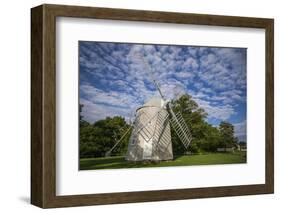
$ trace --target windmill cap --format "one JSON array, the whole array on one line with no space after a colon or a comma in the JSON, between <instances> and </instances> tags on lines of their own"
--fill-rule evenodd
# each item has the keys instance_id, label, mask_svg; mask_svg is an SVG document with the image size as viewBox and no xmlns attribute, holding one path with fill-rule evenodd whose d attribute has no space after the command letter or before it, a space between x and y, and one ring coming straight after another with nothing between
<instances>
[{"instance_id":1,"label":"windmill cap","mask_svg":"<svg viewBox=\"0 0 281 213\"><path fill-rule=\"evenodd\" d=\"M154 107L163 108L161 107L165 106L165 101L162 99L158 97L154 97L150 99L141 107L139 108L146 107Z\"/></svg>"}]
</instances>

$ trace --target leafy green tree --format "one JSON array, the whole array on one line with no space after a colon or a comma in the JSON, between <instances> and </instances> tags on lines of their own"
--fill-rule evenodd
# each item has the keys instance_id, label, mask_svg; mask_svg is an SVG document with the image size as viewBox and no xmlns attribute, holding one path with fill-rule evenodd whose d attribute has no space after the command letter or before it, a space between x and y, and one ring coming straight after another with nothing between
<instances>
[{"instance_id":1,"label":"leafy green tree","mask_svg":"<svg viewBox=\"0 0 281 213\"><path fill-rule=\"evenodd\" d=\"M221 122L219 126L219 130L221 138L219 145L222 147L232 147L237 145L238 139L234 137L234 126L230 123L224 121L222 122Z\"/></svg>"},{"instance_id":2,"label":"leafy green tree","mask_svg":"<svg viewBox=\"0 0 281 213\"><path fill-rule=\"evenodd\" d=\"M219 144L220 138L219 130L211 125L205 122L204 127L204 133L201 139L200 140L200 146L201 150L208 152L216 152L217 148Z\"/></svg>"},{"instance_id":3,"label":"leafy green tree","mask_svg":"<svg viewBox=\"0 0 281 213\"><path fill-rule=\"evenodd\" d=\"M206 118L207 114L204 110L205 109L200 108L197 103L193 100L191 96L187 94L184 95L182 95L179 99L171 101L172 109L176 112L181 112L182 115L184 119L188 125L191 131L193 138L193 140L189 147L189 151L196 153L200 152L201 141L204 136L204 128L206 124L207 123L203 120ZM172 127L171 131L173 144L173 149L174 155L179 155L184 154L185 150L186 151L180 140L177 136L175 132Z\"/></svg>"},{"instance_id":4,"label":"leafy green tree","mask_svg":"<svg viewBox=\"0 0 281 213\"><path fill-rule=\"evenodd\" d=\"M244 141L240 141L239 144L241 146L242 146L246 147L247 145L248 144Z\"/></svg>"},{"instance_id":5,"label":"leafy green tree","mask_svg":"<svg viewBox=\"0 0 281 213\"><path fill-rule=\"evenodd\" d=\"M112 148L115 144L122 136L129 127L130 126L126 123L125 119L119 116L114 116L116 117L110 118L108 117L104 120L97 121L94 125L95 127L100 129L100 138L99 142L103 147L102 151L101 149L103 155ZM129 133L126 138L114 149L112 154L117 154L121 155L126 153L129 137Z\"/></svg>"},{"instance_id":6,"label":"leafy green tree","mask_svg":"<svg viewBox=\"0 0 281 213\"><path fill-rule=\"evenodd\" d=\"M83 116L81 115L82 111L82 108L85 106L83 104L79 104L79 120L82 121L83 120Z\"/></svg>"},{"instance_id":7,"label":"leafy green tree","mask_svg":"<svg viewBox=\"0 0 281 213\"><path fill-rule=\"evenodd\" d=\"M226 137L229 144L235 144L234 131L233 125L227 123L222 125L222 129L217 129L219 128L213 126L206 122L207 114L202 107L201 109L198 104L194 101L190 95L186 94L176 100L172 101L172 107L175 112L181 112L185 121L188 125L191 131L193 139L188 149L193 153L206 152L216 152L218 147L220 147ZM181 155L185 153L185 149L181 142L172 128L172 135L173 147L174 155Z\"/></svg>"},{"instance_id":8,"label":"leafy green tree","mask_svg":"<svg viewBox=\"0 0 281 213\"><path fill-rule=\"evenodd\" d=\"M107 117L106 119L100 120L93 124L89 124L88 122L81 120L80 123L80 158L89 157L104 157L106 152L110 150L121 137L124 133L125 130L129 128L129 126L126 122L125 119L119 116L116 116L112 118ZM112 153L114 155L124 155L126 152L129 139L129 133L125 139L116 147Z\"/></svg>"},{"instance_id":9,"label":"leafy green tree","mask_svg":"<svg viewBox=\"0 0 281 213\"><path fill-rule=\"evenodd\" d=\"M247 143L245 141L242 141L238 142L239 147L240 145L239 150L246 149L247 149ZM238 146L237 147L238 149Z\"/></svg>"},{"instance_id":10,"label":"leafy green tree","mask_svg":"<svg viewBox=\"0 0 281 213\"><path fill-rule=\"evenodd\" d=\"M180 111L184 119L190 129L193 138L188 150L193 153L208 152L216 152L218 147L232 147L237 145L238 139L234 137L234 126L227 122L221 122L218 128L213 126L206 122L207 113L194 101L190 95L186 94L175 100L170 103L172 108L176 113ZM104 119L97 121L93 124L91 124L83 119L81 113L84 105L80 105L80 158L93 157L104 157L106 152L112 148L130 126L130 125L126 123L125 119L119 116L111 117L113 118L108 117ZM185 154L186 151L180 140L177 136L175 131L171 127L171 134L173 146L173 152L174 156ZM130 134L130 131L121 143L113 150L112 155L126 155Z\"/></svg>"}]
</instances>

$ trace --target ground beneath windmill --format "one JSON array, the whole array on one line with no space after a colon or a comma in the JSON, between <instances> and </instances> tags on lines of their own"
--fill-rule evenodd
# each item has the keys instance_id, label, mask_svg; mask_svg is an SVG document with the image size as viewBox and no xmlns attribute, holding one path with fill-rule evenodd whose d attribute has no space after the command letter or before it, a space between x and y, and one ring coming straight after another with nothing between
<instances>
[{"instance_id":1,"label":"ground beneath windmill","mask_svg":"<svg viewBox=\"0 0 281 213\"><path fill-rule=\"evenodd\" d=\"M157 167L180 166L204 165L227 164L233 164L246 163L246 152L236 152L234 153L211 153L196 155L187 155L175 157L175 159L170 161L164 161L156 163L157 162L129 162L125 160L124 156L107 157L99 158L88 158L80 159L80 170L108 169L134 168Z\"/></svg>"}]
</instances>

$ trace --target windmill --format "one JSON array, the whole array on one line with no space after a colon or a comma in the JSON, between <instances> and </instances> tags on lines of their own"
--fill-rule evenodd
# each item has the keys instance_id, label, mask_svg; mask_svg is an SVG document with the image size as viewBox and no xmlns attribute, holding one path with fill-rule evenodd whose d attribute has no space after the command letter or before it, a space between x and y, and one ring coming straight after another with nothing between
<instances>
[{"instance_id":1,"label":"windmill","mask_svg":"<svg viewBox=\"0 0 281 213\"><path fill-rule=\"evenodd\" d=\"M154 97L136 110L135 119L132 126L124 132L124 134L106 154L106 156L109 156L113 150L125 137L130 131L132 128L132 131L129 142L126 156L126 160L131 161L140 161L149 160L154 161L169 160L173 159L171 135L171 127L173 128L186 150L193 139L189 128L180 112L174 112L170 101L165 98L161 90L159 85L152 75L153 71L152 69L143 57L138 54L134 55L140 59L148 73L153 83L160 94L160 98Z\"/></svg>"}]
</instances>

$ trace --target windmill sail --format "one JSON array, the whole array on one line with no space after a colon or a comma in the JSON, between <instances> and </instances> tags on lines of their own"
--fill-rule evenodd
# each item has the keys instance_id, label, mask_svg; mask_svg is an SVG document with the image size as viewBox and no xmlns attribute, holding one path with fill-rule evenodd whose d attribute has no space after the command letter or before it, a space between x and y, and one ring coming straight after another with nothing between
<instances>
[{"instance_id":1,"label":"windmill sail","mask_svg":"<svg viewBox=\"0 0 281 213\"><path fill-rule=\"evenodd\" d=\"M190 130L187 125L181 113L179 112L175 113L172 109L173 108L169 107L169 111L171 115L171 117L170 121L174 130L184 146L187 149L192 140L192 136Z\"/></svg>"},{"instance_id":2,"label":"windmill sail","mask_svg":"<svg viewBox=\"0 0 281 213\"><path fill-rule=\"evenodd\" d=\"M136 138L138 134L139 135L148 143L145 143L151 145L151 147L152 153L158 149L160 138L165 141L169 141L170 139L164 133L164 132L167 127L167 123L169 115L169 114L162 110L161 110L156 113L150 118L147 121L144 125L136 125L136 132L135 130L133 134L134 134ZM151 121L156 123L154 125L150 125ZM142 112L142 116L146 115Z\"/></svg>"},{"instance_id":3,"label":"windmill sail","mask_svg":"<svg viewBox=\"0 0 281 213\"><path fill-rule=\"evenodd\" d=\"M149 116L147 113L143 112L142 111L139 115L139 117L141 116L147 121L144 123L140 122L139 123L140 119L136 120L138 123L135 124L136 128L135 134L138 134L147 142L153 137L154 133L154 129L150 124L152 120L157 114L152 115L154 116Z\"/></svg>"}]
</instances>

